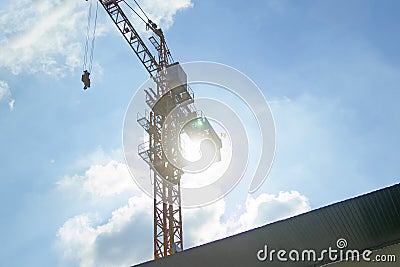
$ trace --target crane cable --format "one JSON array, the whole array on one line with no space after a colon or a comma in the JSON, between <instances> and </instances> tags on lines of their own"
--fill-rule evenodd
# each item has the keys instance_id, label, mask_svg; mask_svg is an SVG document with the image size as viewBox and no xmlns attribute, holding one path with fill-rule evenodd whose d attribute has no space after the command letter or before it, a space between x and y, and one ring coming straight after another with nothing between
<instances>
[{"instance_id":1,"label":"crane cable","mask_svg":"<svg viewBox=\"0 0 400 267\"><path fill-rule=\"evenodd\" d=\"M141 7L136 0L134 0L134 1L139 8L145 16L147 19L148 21L149 19L149 18L142 8Z\"/></svg>"},{"instance_id":2,"label":"crane cable","mask_svg":"<svg viewBox=\"0 0 400 267\"><path fill-rule=\"evenodd\" d=\"M123 1L138 17L147 25L148 25L155 30L152 25L150 25L151 20L149 18L146 13L139 4L136 0L132 0L134 1L136 5L144 15L146 17L147 21L140 15L138 13L132 6L127 3L127 1L123 0ZM168 57L172 63L174 60L171 54L169 53L168 52ZM165 44L166 46L167 51L169 51L167 44Z\"/></svg>"},{"instance_id":3,"label":"crane cable","mask_svg":"<svg viewBox=\"0 0 400 267\"><path fill-rule=\"evenodd\" d=\"M100 2L96 1L97 5L96 6L95 19L94 23L93 34L91 48L89 68L89 73L91 72L92 68L93 59L95 43L96 33L97 23L98 11L99 3Z\"/></svg>"},{"instance_id":4,"label":"crane cable","mask_svg":"<svg viewBox=\"0 0 400 267\"><path fill-rule=\"evenodd\" d=\"M140 15L138 13L134 8L125 1L123 1L129 8L132 11L147 25L148 23L148 21L147 21ZM135 0L136 5L140 8L140 9L146 17L149 20L147 16L142 9L137 3Z\"/></svg>"},{"instance_id":5,"label":"crane cable","mask_svg":"<svg viewBox=\"0 0 400 267\"><path fill-rule=\"evenodd\" d=\"M87 23L86 38L85 43L84 58L83 67L83 71L88 70L90 74L92 67L94 51L94 48L96 33L98 10L99 3L96 1L97 2L95 14L95 18L93 27L93 31L92 28L92 21L91 23L92 15L92 0L90 0L89 3L88 16ZM89 48L90 50L90 55L89 52Z\"/></svg>"},{"instance_id":6,"label":"crane cable","mask_svg":"<svg viewBox=\"0 0 400 267\"><path fill-rule=\"evenodd\" d=\"M84 58L83 67L83 71L86 70L87 61L87 57L89 42L89 38L91 27L91 17L92 1L89 1L89 5L88 14L87 23L86 36L85 43Z\"/></svg>"}]
</instances>

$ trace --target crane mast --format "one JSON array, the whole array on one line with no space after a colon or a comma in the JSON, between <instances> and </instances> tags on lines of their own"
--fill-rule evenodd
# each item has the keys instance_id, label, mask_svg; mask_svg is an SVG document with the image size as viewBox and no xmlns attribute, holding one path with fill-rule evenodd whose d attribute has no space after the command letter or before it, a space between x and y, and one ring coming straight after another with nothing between
<instances>
[{"instance_id":1,"label":"crane mast","mask_svg":"<svg viewBox=\"0 0 400 267\"><path fill-rule=\"evenodd\" d=\"M152 30L153 34L149 39L159 54L155 57L150 51L127 16L120 4L125 4L134 11L125 0L98 0L115 24L154 81L157 88L145 90L146 94L146 102L151 110L149 117L138 118L138 122L146 131L149 135L149 142L138 146L138 154L149 164L154 183L154 254L155 259L179 252L183 249L182 224L181 199L180 180L183 172L168 161L162 146L161 132L166 118L170 111L177 107L182 109L182 113L196 115L195 109L190 105L194 99L193 94L189 92L187 84L182 85L177 88L169 88L168 67L174 65L178 72L184 73L178 63L174 63L168 48L162 31L150 19L146 23L146 28Z\"/></svg>"}]
</instances>

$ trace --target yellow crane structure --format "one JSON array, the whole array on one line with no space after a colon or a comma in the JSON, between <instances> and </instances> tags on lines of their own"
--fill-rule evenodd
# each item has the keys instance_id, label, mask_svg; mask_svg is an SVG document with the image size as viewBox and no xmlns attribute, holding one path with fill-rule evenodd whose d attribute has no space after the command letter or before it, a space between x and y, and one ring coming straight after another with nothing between
<instances>
[{"instance_id":1,"label":"yellow crane structure","mask_svg":"<svg viewBox=\"0 0 400 267\"><path fill-rule=\"evenodd\" d=\"M149 164L154 183L154 209L153 213L154 223L154 259L160 258L183 250L182 216L181 205L181 188L180 183L183 171L168 160L162 144L162 134L165 129L165 120L172 109L177 116L185 116L196 119L198 116L194 106L194 96L187 84L187 77L179 63L174 61L166 42L163 31L147 16L136 0L131 4L125 0L97 0L96 17L99 3L100 3L149 74L156 84L156 88L149 88L145 90L146 96L146 104L151 110L148 117L138 118L138 122L149 135L149 142L138 146L138 154ZM128 18L128 14L135 14L145 24L146 28L151 34L147 42L153 46L157 54L153 55L151 51L133 24ZM85 69L82 79L86 90L90 86L89 71ZM179 151L168 152L178 159ZM213 129L207 121L208 132ZM93 58L93 46L90 57ZM208 120L203 116L202 121ZM178 84L172 80L179 80Z\"/></svg>"}]
</instances>

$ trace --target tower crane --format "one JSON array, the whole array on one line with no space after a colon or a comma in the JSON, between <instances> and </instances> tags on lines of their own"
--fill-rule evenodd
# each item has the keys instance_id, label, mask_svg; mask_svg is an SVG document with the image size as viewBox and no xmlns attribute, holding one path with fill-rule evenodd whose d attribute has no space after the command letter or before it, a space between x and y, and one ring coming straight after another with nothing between
<instances>
[{"instance_id":1,"label":"tower crane","mask_svg":"<svg viewBox=\"0 0 400 267\"><path fill-rule=\"evenodd\" d=\"M136 9L125 0L98 0L97 4L100 3L129 45L156 84L156 88L149 88L145 90L146 98L146 103L151 110L150 114L137 120L149 135L149 142L138 146L138 153L150 166L150 172L153 177L154 208L153 212L154 226L154 259L160 258L183 250L182 216L181 205L181 190L180 181L183 174L182 169L178 168L168 160L162 144L162 131L167 127L164 123L169 113L178 109L177 116L187 116L195 119L199 118L198 113L194 106L194 96L187 84L187 77L179 63L174 61L166 42L163 31L149 18L137 2L133 0L137 7ZM137 15L145 24L147 30L151 32L150 41L157 53L153 55L135 27L128 18L126 10ZM85 87L90 87L89 72L85 71L82 77ZM207 132L217 136L207 120ZM179 157L178 151L173 151L174 157ZM208 119L202 116L203 121ZM138 13L143 13L145 18ZM179 80L177 84L174 80ZM217 141L221 139L216 137Z\"/></svg>"}]
</instances>

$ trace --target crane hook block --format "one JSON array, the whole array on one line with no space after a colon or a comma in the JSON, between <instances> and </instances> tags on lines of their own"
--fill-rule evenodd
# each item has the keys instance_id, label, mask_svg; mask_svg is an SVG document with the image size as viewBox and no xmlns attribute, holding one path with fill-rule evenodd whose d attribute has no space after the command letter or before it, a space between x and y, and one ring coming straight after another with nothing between
<instances>
[{"instance_id":1,"label":"crane hook block","mask_svg":"<svg viewBox=\"0 0 400 267\"><path fill-rule=\"evenodd\" d=\"M85 70L82 75L81 81L83 82L84 86L84 88L82 89L87 90L85 89L90 88L90 73L86 70Z\"/></svg>"}]
</instances>

